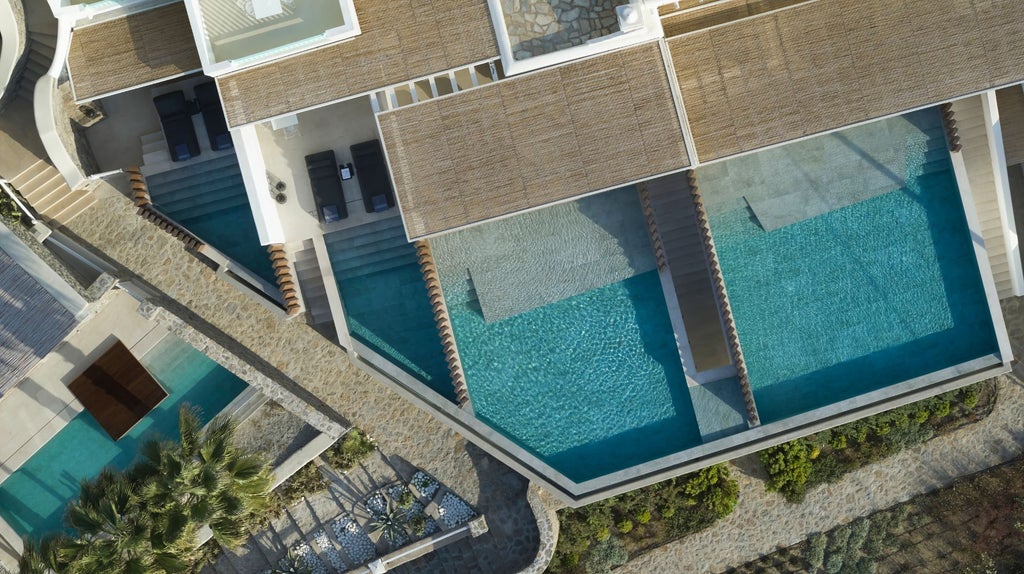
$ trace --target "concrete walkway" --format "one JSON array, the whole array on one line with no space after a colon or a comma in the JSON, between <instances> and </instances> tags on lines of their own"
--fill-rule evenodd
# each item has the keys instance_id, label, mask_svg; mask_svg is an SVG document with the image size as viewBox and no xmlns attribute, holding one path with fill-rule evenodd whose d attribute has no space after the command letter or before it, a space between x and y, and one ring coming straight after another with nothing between
<instances>
[{"instance_id":1,"label":"concrete walkway","mask_svg":"<svg viewBox=\"0 0 1024 574\"><path fill-rule=\"evenodd\" d=\"M759 468L753 461L736 461L732 469L740 484L740 501L734 513L711 528L637 557L616 571L621 574L674 573L716 573L800 541L813 532L826 531L837 525L949 484L957 477L977 472L1012 459L1024 451L1024 365L1016 364L1013 374L999 378L999 397L994 412L982 421L848 474L841 482L817 488L808 493L804 503L796 505L785 502L781 495L765 492L763 480L745 473L746 469ZM1002 302L1015 355L1019 357L1024 344L1024 299L1018 298Z\"/></svg>"},{"instance_id":2,"label":"concrete walkway","mask_svg":"<svg viewBox=\"0 0 1024 574\"><path fill-rule=\"evenodd\" d=\"M82 244L102 253L117 267L122 278L150 285L161 294L153 302L184 319L191 325L309 403L283 406L294 412L315 408L343 425L358 425L377 441L381 449L429 472L486 516L493 525L490 532L474 540L472 551L482 563L491 565L496 572L513 572L531 563L539 546L538 530L525 496L527 481L424 412L416 408L352 364L344 351L299 320L285 320L215 275L213 271L184 250L181 243L138 216L127 197L105 182L96 191L99 200L63 229Z\"/></svg>"}]
</instances>

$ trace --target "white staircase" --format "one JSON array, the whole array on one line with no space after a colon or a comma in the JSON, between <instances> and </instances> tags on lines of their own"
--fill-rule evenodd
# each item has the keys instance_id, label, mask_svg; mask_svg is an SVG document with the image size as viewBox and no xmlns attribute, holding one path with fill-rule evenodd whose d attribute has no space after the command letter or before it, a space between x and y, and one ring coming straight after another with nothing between
<instances>
[{"instance_id":1,"label":"white staircase","mask_svg":"<svg viewBox=\"0 0 1024 574\"><path fill-rule=\"evenodd\" d=\"M10 184L14 187L37 213L45 220L62 225L66 224L96 201L95 195L89 190L85 189L72 190L54 166L44 159L38 161L10 180Z\"/></svg>"},{"instance_id":2,"label":"white staircase","mask_svg":"<svg viewBox=\"0 0 1024 574\"><path fill-rule=\"evenodd\" d=\"M311 241L307 240L303 242L302 249L294 253L292 260L292 265L298 281L303 303L314 325L332 322L333 319L319 262L316 256L315 249Z\"/></svg>"},{"instance_id":3,"label":"white staircase","mask_svg":"<svg viewBox=\"0 0 1024 574\"><path fill-rule=\"evenodd\" d=\"M964 162L989 261L994 277L999 299L1012 296L1011 270L1007 253L1003 226L999 208L1000 199L996 187L992 159L981 96L975 96L953 102L954 116L960 137Z\"/></svg>"}]
</instances>

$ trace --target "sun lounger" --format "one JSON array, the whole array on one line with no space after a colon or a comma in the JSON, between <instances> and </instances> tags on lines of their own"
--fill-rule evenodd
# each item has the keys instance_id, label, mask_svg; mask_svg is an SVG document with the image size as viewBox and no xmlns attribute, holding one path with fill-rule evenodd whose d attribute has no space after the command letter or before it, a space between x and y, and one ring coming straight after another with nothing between
<instances>
[{"instance_id":1,"label":"sun lounger","mask_svg":"<svg viewBox=\"0 0 1024 574\"><path fill-rule=\"evenodd\" d=\"M337 166L336 158L333 149L309 155L305 157L306 164L311 186L316 204L319 218L322 222L328 223L345 218L347 214L341 181Z\"/></svg>"},{"instance_id":2,"label":"sun lounger","mask_svg":"<svg viewBox=\"0 0 1024 574\"><path fill-rule=\"evenodd\" d=\"M215 150L223 150L230 149L233 145L232 139L220 101L217 89L214 80L194 86L195 98L203 118L211 148Z\"/></svg>"},{"instance_id":3,"label":"sun lounger","mask_svg":"<svg viewBox=\"0 0 1024 574\"><path fill-rule=\"evenodd\" d=\"M364 203L367 213L383 211L396 205L389 173L379 139L352 145L350 148Z\"/></svg>"},{"instance_id":4,"label":"sun lounger","mask_svg":"<svg viewBox=\"0 0 1024 574\"><path fill-rule=\"evenodd\" d=\"M181 90L157 96L152 100L157 110L171 157L174 162L183 161L195 157L201 153L191 117L193 111Z\"/></svg>"}]
</instances>

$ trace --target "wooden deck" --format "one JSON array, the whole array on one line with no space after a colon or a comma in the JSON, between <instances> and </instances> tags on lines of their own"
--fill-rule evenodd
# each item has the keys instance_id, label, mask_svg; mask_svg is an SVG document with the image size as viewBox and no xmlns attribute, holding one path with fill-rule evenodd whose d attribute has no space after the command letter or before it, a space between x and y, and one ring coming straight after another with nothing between
<instances>
[{"instance_id":1,"label":"wooden deck","mask_svg":"<svg viewBox=\"0 0 1024 574\"><path fill-rule=\"evenodd\" d=\"M73 33L67 63L77 101L83 101L201 69L201 64L184 4L179 2L93 25L76 28Z\"/></svg>"},{"instance_id":2,"label":"wooden deck","mask_svg":"<svg viewBox=\"0 0 1024 574\"><path fill-rule=\"evenodd\" d=\"M87 370L69 385L69 389L101 426L114 440L118 440L166 397L167 393L121 342L117 341L114 346L93 363Z\"/></svg>"},{"instance_id":3,"label":"wooden deck","mask_svg":"<svg viewBox=\"0 0 1024 574\"><path fill-rule=\"evenodd\" d=\"M696 214L685 173L678 173L646 182L648 195L671 275L691 352L698 372L729 365L731 360L701 236L696 221Z\"/></svg>"},{"instance_id":4,"label":"wooden deck","mask_svg":"<svg viewBox=\"0 0 1024 574\"><path fill-rule=\"evenodd\" d=\"M358 37L276 61L219 77L218 81L228 122L232 126L242 125L345 98L416 78L496 57L498 50L485 0L354 0L361 30Z\"/></svg>"},{"instance_id":5,"label":"wooden deck","mask_svg":"<svg viewBox=\"0 0 1024 574\"><path fill-rule=\"evenodd\" d=\"M1024 80L1024 2L1004 0L957 0L938 4L933 0L896 0L878 3L860 0L825 0L798 5L790 9L667 40L699 157L704 162L830 130Z\"/></svg>"},{"instance_id":6,"label":"wooden deck","mask_svg":"<svg viewBox=\"0 0 1024 574\"><path fill-rule=\"evenodd\" d=\"M413 239L636 181L689 165L682 134L662 56L657 43L648 44L514 78L469 91L384 113L378 117L408 235Z\"/></svg>"}]
</instances>

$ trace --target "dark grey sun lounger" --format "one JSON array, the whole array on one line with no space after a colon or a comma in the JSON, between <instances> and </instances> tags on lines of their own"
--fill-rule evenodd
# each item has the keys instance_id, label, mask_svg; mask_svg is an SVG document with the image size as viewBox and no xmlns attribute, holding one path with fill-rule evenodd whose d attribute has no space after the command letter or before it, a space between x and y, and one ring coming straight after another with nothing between
<instances>
[{"instance_id":1,"label":"dark grey sun lounger","mask_svg":"<svg viewBox=\"0 0 1024 574\"><path fill-rule=\"evenodd\" d=\"M306 156L305 161L320 221L328 223L342 219L348 216L343 193L342 186L335 155L333 149Z\"/></svg>"},{"instance_id":2,"label":"dark grey sun lounger","mask_svg":"<svg viewBox=\"0 0 1024 574\"><path fill-rule=\"evenodd\" d=\"M213 150L226 150L233 146L232 139L220 101L217 89L214 80L194 86L195 98L201 113L207 131L210 144Z\"/></svg>"},{"instance_id":3,"label":"dark grey sun lounger","mask_svg":"<svg viewBox=\"0 0 1024 574\"><path fill-rule=\"evenodd\" d=\"M183 161L197 156L201 153L191 117L192 111L182 91L181 90L157 96L152 100L157 110L172 160L173 162Z\"/></svg>"},{"instance_id":4,"label":"dark grey sun lounger","mask_svg":"<svg viewBox=\"0 0 1024 574\"><path fill-rule=\"evenodd\" d=\"M379 139L352 145L350 148L365 207L367 213L382 211L395 206L395 199L388 169Z\"/></svg>"}]
</instances>

